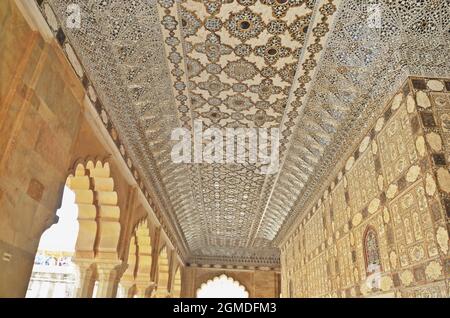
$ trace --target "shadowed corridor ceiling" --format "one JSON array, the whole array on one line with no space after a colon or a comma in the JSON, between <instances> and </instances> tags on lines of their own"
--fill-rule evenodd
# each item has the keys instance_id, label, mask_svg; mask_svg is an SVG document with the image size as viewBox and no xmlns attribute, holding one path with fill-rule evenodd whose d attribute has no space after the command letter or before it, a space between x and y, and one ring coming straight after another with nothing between
<instances>
[{"instance_id":1,"label":"shadowed corridor ceiling","mask_svg":"<svg viewBox=\"0 0 450 318\"><path fill-rule=\"evenodd\" d=\"M274 266L279 264L278 245L295 219L304 215L320 187L357 140L355 139L380 112L384 101L408 75L442 76L449 73L450 0L371 1L305 0L134 0L44 0L41 6L45 18L64 21L68 18L67 5L73 3L81 7L81 28L69 28L62 23L63 30L80 60L147 185L163 206L167 221L172 224L188 262L200 264L236 264ZM175 142L170 140L172 130L180 126L191 130L196 119L202 120L204 128L280 128L280 170L274 174L260 174L261 164L189 164L172 162L170 154ZM378 5L380 20L371 21L372 5Z\"/></svg>"}]
</instances>

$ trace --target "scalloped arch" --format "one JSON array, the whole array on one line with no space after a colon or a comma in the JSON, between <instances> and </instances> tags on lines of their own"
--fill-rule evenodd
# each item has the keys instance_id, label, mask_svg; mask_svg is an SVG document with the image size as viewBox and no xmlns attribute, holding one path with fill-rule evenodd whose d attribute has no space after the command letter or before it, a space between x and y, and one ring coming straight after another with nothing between
<instances>
[{"instance_id":1,"label":"scalloped arch","mask_svg":"<svg viewBox=\"0 0 450 318\"><path fill-rule=\"evenodd\" d=\"M76 250L79 257L87 259L92 259L101 253L115 253L118 259L117 250L121 225L119 221L120 215L120 209L118 205L118 193L114 190L115 186L114 180L111 175L110 164L97 159L87 159L83 160L79 159L74 164L66 183L69 188L75 193L75 203L78 207L78 220L80 228L76 246Z\"/></svg>"},{"instance_id":2,"label":"scalloped arch","mask_svg":"<svg viewBox=\"0 0 450 318\"><path fill-rule=\"evenodd\" d=\"M249 293L245 287L238 281L224 274L215 277L200 285L196 292L196 297L199 298L249 298Z\"/></svg>"}]
</instances>

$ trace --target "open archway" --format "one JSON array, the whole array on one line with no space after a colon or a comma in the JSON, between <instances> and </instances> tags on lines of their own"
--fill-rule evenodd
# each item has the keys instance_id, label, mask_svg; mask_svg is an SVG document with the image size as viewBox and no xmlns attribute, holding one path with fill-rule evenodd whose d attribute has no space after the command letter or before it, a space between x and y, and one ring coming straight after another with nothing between
<instances>
[{"instance_id":1,"label":"open archway","mask_svg":"<svg viewBox=\"0 0 450 318\"><path fill-rule=\"evenodd\" d=\"M108 288L108 278L111 265L118 266L120 262L117 252L121 226L119 221L120 215L120 208L118 202L118 194L115 189L115 183L111 173L109 162L89 160L85 163L77 163L73 175L69 176L67 184L74 191L78 208L79 236L77 240L75 258L77 264L80 279L77 289L77 297L106 297L116 295L117 287ZM108 264L96 260L108 259ZM94 284L97 283L97 290Z\"/></svg>"},{"instance_id":2,"label":"open archway","mask_svg":"<svg viewBox=\"0 0 450 318\"><path fill-rule=\"evenodd\" d=\"M61 207L56 213L59 221L46 230L41 237L26 295L27 298L70 298L74 296L76 283L76 268L72 260L75 249L79 229L77 205L75 203L75 193L67 186L65 185Z\"/></svg>"},{"instance_id":3,"label":"open archway","mask_svg":"<svg viewBox=\"0 0 450 318\"><path fill-rule=\"evenodd\" d=\"M232 278L222 274L202 284L198 290L196 294L197 298L248 298L249 294L245 287L238 282Z\"/></svg>"},{"instance_id":4,"label":"open archway","mask_svg":"<svg viewBox=\"0 0 450 318\"><path fill-rule=\"evenodd\" d=\"M61 208L57 211L58 221L42 234L26 297L40 297L44 298L61 297L95 297L96 289L100 290L99 277L95 258L113 254L118 259L116 253L120 231L118 196L114 188L114 181L111 175L109 162L105 162L89 160L85 163L77 163L66 181L65 190L63 194ZM104 293L99 293L100 297L105 297Z\"/></svg>"}]
</instances>

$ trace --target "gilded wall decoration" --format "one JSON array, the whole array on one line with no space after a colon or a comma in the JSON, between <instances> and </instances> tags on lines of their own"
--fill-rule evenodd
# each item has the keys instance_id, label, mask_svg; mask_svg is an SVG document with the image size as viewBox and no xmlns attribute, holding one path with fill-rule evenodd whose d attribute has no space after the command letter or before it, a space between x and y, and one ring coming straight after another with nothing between
<instances>
[{"instance_id":1,"label":"gilded wall decoration","mask_svg":"<svg viewBox=\"0 0 450 318\"><path fill-rule=\"evenodd\" d=\"M430 96L449 97L450 92L443 89L450 80L419 78L414 77L407 80L385 106L380 117L374 119L349 158L341 158L341 168L323 192L317 194L316 202L281 247L282 257L297 237L307 236L312 237L309 228L323 219L325 225L330 215L334 221L330 236L323 249L318 249L305 259L290 260L282 272L282 289L285 290L285 280L314 282L297 292L296 297L369 297L373 296L392 297L448 297L448 280L450 273L447 268L449 253L448 217L450 209L446 203L448 195L444 179L439 185L439 178L450 178L440 175L438 171L450 171L448 160L436 158L436 154L443 154L447 149L442 137L445 131L436 117L445 114ZM308 254L317 244L315 240L301 247L298 255ZM339 212L348 211L351 206L354 213L350 223L341 216L351 217L349 213L336 216ZM300 265L300 274L291 274L288 267ZM321 272L321 260L326 263L327 272ZM330 200L332 210L325 208ZM329 282L324 289L321 280ZM307 272L302 272L302 267L306 268Z\"/></svg>"},{"instance_id":2,"label":"gilded wall decoration","mask_svg":"<svg viewBox=\"0 0 450 318\"><path fill-rule=\"evenodd\" d=\"M407 114L406 110L403 106L401 109L386 127L379 137L380 153L381 160L384 171L385 179L388 185L400 174L416 160L417 156Z\"/></svg>"},{"instance_id":3,"label":"gilded wall decoration","mask_svg":"<svg viewBox=\"0 0 450 318\"><path fill-rule=\"evenodd\" d=\"M357 213L371 201L379 192L377 181L377 175L375 171L375 161L372 153L370 150L364 152L364 153L347 176L349 201L351 202L352 216Z\"/></svg>"}]
</instances>

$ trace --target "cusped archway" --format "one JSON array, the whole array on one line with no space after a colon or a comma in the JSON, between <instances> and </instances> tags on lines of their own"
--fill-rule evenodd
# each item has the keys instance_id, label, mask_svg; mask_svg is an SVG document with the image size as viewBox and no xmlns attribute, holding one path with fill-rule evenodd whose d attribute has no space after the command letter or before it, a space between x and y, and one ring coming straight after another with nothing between
<instances>
[{"instance_id":1,"label":"cusped archway","mask_svg":"<svg viewBox=\"0 0 450 318\"><path fill-rule=\"evenodd\" d=\"M117 288L108 288L108 278L103 278L98 275L108 272L112 265L119 266L121 262L117 250L121 230L120 217L120 209L114 180L111 173L110 164L106 161L85 159L87 160L78 160L67 180L66 184L75 193L75 201L78 211L78 217L79 231L76 243L74 259L78 269L78 276L76 297L93 297L96 283L98 287L98 297L106 297L115 296ZM109 264L104 263L104 259L108 259ZM98 266L104 267L100 272Z\"/></svg>"},{"instance_id":2,"label":"cusped archway","mask_svg":"<svg viewBox=\"0 0 450 318\"><path fill-rule=\"evenodd\" d=\"M223 274L213 278L202 284L196 293L197 298L248 298L249 294L245 287L237 281L232 278Z\"/></svg>"}]
</instances>

